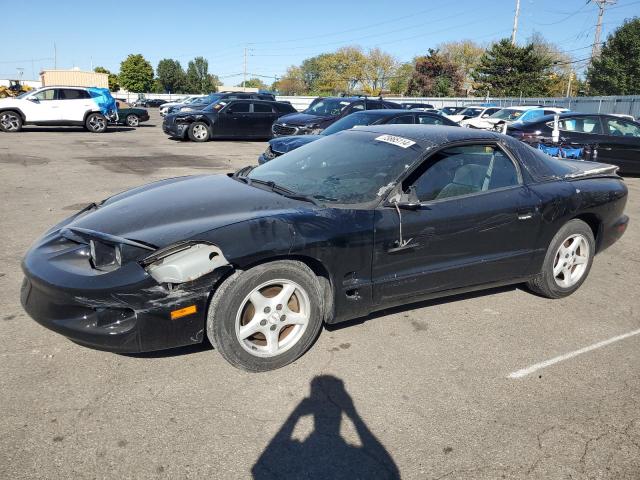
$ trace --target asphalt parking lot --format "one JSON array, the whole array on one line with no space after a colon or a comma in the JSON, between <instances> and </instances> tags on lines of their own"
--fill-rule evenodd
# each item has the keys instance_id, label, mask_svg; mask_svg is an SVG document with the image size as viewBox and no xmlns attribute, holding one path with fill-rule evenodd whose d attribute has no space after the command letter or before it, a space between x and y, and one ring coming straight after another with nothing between
<instances>
[{"instance_id":1,"label":"asphalt parking lot","mask_svg":"<svg viewBox=\"0 0 640 480\"><path fill-rule=\"evenodd\" d=\"M351 478L464 479L636 479L640 478L640 334L640 212L640 178L628 178L630 228L619 242L596 258L588 280L577 293L563 300L546 300L519 288L507 288L398 308L323 333L310 351L294 364L273 372L252 375L232 368L207 345L151 354L126 356L86 349L38 325L23 312L19 302L21 258L33 240L53 224L87 204L134 186L167 177L205 173L224 173L255 162L265 142L212 142L201 144L169 140L161 131L157 109L151 109L152 120L137 129L116 126L100 136L77 128L27 128L20 134L0 134L1 195L0 240L0 478ZM518 376L517 371L590 346L590 350ZM594 345L624 334L629 336L607 344Z\"/></svg>"}]
</instances>

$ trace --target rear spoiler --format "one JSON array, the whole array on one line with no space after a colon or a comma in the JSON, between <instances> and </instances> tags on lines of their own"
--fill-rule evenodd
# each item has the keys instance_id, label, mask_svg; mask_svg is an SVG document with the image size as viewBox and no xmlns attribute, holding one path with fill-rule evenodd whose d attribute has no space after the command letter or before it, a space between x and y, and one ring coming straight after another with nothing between
<instances>
[{"instance_id":1,"label":"rear spoiler","mask_svg":"<svg viewBox=\"0 0 640 480\"><path fill-rule=\"evenodd\" d=\"M564 178L567 179L582 178L592 176L612 175L616 175L620 167L613 165L607 165L605 166L601 166L565 175Z\"/></svg>"}]
</instances>

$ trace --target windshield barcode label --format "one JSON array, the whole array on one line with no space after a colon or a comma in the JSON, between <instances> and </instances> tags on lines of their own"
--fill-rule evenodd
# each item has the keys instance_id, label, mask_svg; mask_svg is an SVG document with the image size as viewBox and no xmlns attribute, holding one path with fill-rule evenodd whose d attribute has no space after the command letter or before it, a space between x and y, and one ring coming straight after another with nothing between
<instances>
[{"instance_id":1,"label":"windshield barcode label","mask_svg":"<svg viewBox=\"0 0 640 480\"><path fill-rule=\"evenodd\" d=\"M416 142L405 138L386 134L387 135L382 135L374 139L376 140L392 144L404 148L408 148L415 144Z\"/></svg>"}]
</instances>

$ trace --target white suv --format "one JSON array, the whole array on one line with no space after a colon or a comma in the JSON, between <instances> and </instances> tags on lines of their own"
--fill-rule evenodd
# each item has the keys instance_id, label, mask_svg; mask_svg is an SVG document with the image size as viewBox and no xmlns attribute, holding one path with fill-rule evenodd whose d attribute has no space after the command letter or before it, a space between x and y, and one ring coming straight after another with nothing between
<instances>
[{"instance_id":1,"label":"white suv","mask_svg":"<svg viewBox=\"0 0 640 480\"><path fill-rule=\"evenodd\" d=\"M95 89L79 87L45 87L22 94L14 98L0 99L0 130L6 132L19 132L24 124L43 125L76 125L83 126L90 132L101 133L106 130L108 121L107 117L115 116L115 102L106 89Z\"/></svg>"}]
</instances>

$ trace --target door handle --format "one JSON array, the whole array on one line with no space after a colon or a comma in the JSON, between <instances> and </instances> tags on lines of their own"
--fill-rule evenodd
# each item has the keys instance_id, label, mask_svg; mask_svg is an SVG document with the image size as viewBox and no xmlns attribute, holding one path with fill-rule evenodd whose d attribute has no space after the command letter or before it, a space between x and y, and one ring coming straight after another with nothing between
<instances>
[{"instance_id":1,"label":"door handle","mask_svg":"<svg viewBox=\"0 0 640 480\"><path fill-rule=\"evenodd\" d=\"M518 218L518 220L527 220L532 218L534 214L534 210L521 210L517 212Z\"/></svg>"}]
</instances>

